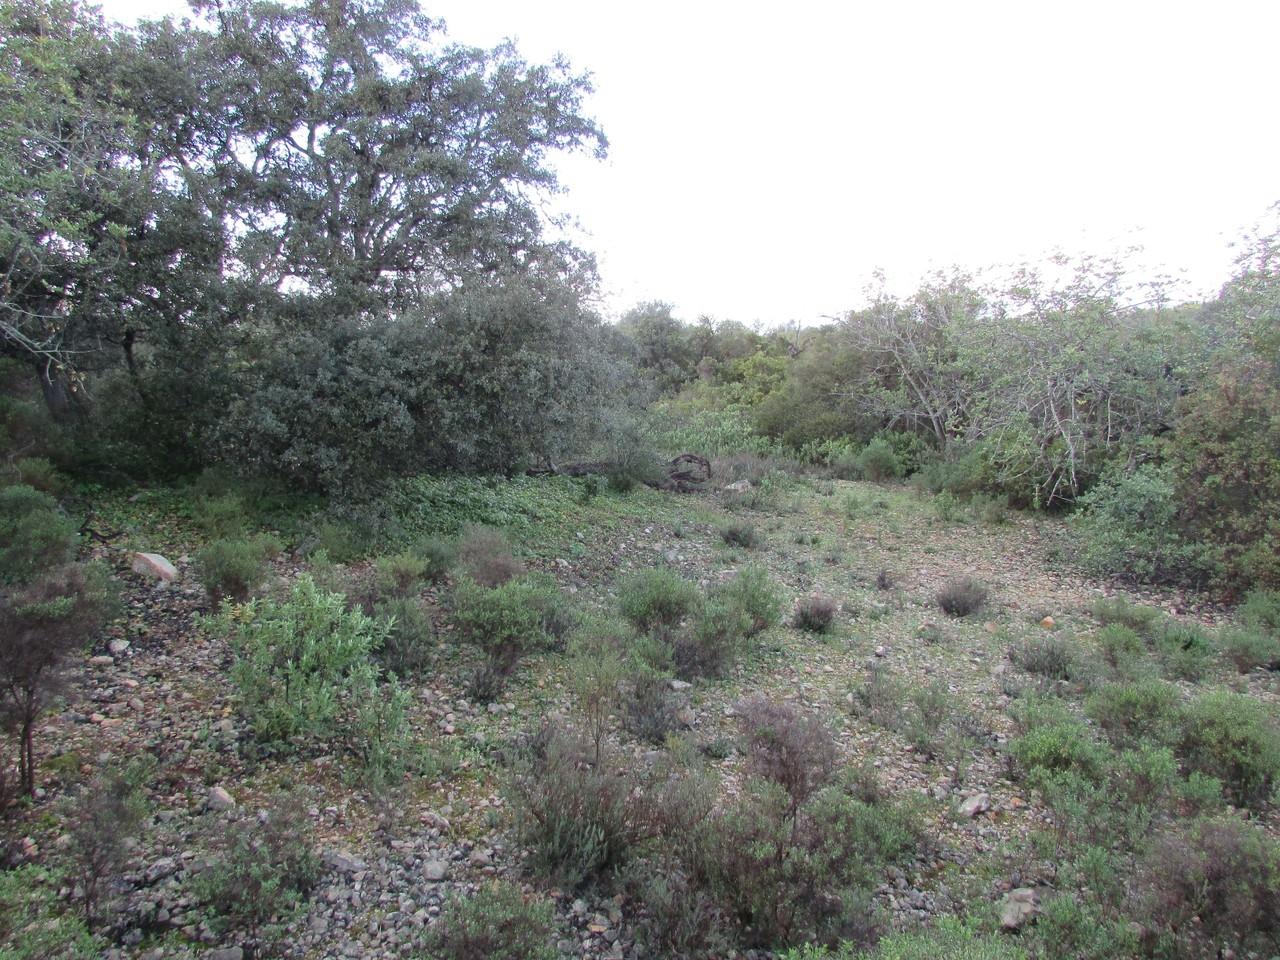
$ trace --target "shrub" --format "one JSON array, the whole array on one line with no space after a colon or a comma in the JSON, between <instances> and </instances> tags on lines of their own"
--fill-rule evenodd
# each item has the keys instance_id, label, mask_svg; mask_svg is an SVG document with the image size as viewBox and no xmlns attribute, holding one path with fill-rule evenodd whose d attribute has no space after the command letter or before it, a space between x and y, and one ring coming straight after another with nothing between
<instances>
[{"instance_id":1,"label":"shrub","mask_svg":"<svg viewBox=\"0 0 1280 960\"><path fill-rule=\"evenodd\" d=\"M554 933L552 905L548 901L537 900L525 894L516 885L495 881L468 896L454 895L447 899L437 920L424 937L423 946L434 960L556 960L558 955L551 943Z\"/></svg>"},{"instance_id":2,"label":"shrub","mask_svg":"<svg viewBox=\"0 0 1280 960\"><path fill-rule=\"evenodd\" d=\"M426 574L426 561L413 552L405 551L394 555L378 557L374 560L373 586L380 597L407 597L419 590Z\"/></svg>"},{"instance_id":3,"label":"shrub","mask_svg":"<svg viewBox=\"0 0 1280 960\"><path fill-rule=\"evenodd\" d=\"M50 496L24 484L0 489L0 583L26 583L42 571L67 563L71 560L76 538L76 524L59 509L56 501Z\"/></svg>"},{"instance_id":4,"label":"shrub","mask_svg":"<svg viewBox=\"0 0 1280 960\"><path fill-rule=\"evenodd\" d=\"M670 688L672 654L670 645L658 638L646 638L637 642L630 658L626 661L622 680L624 725L634 736L651 743L662 744L669 734L681 726L678 716L680 703Z\"/></svg>"},{"instance_id":5,"label":"shrub","mask_svg":"<svg viewBox=\"0 0 1280 960\"><path fill-rule=\"evenodd\" d=\"M491 699L522 657L531 652L548 649L566 636L573 624L553 581L530 577L505 582L493 588L486 588L468 580L461 581L455 588L451 616L459 640L476 645L485 656L485 664L473 683L473 692L484 699Z\"/></svg>"},{"instance_id":6,"label":"shrub","mask_svg":"<svg viewBox=\"0 0 1280 960\"><path fill-rule=\"evenodd\" d=\"M383 683L370 656L387 644L388 624L348 608L342 595L321 591L308 575L299 576L287 598L258 600L205 622L208 627L229 640L235 657L230 673L242 711L260 741L282 750L302 743L321 744L338 738L361 764L363 774L374 786L396 776L408 759L407 746L406 695L395 682Z\"/></svg>"},{"instance_id":7,"label":"shrub","mask_svg":"<svg viewBox=\"0 0 1280 960\"><path fill-rule=\"evenodd\" d=\"M511 546L505 535L494 528L471 525L464 529L458 543L458 563L467 577L484 587L499 586L523 574L525 566L513 556Z\"/></svg>"},{"instance_id":8,"label":"shrub","mask_svg":"<svg viewBox=\"0 0 1280 960\"><path fill-rule=\"evenodd\" d=\"M757 697L738 705L739 723L744 739L748 767L751 772L780 785L792 800L793 812L833 779L837 756L835 744L829 730L815 718L790 705Z\"/></svg>"},{"instance_id":9,"label":"shrub","mask_svg":"<svg viewBox=\"0 0 1280 960\"><path fill-rule=\"evenodd\" d=\"M1265 802L1280 779L1280 729L1266 706L1247 696L1225 692L1211 692L1196 698L1185 708L1180 753L1189 768L1222 781L1229 795L1238 805L1257 806Z\"/></svg>"},{"instance_id":10,"label":"shrub","mask_svg":"<svg viewBox=\"0 0 1280 960\"><path fill-rule=\"evenodd\" d=\"M243 604L263 582L267 573L266 560L279 550L279 543L272 538L260 536L248 539L226 539L214 541L198 552L195 559L197 575L205 587L211 603L217 606L224 597Z\"/></svg>"},{"instance_id":11,"label":"shrub","mask_svg":"<svg viewBox=\"0 0 1280 960\"><path fill-rule=\"evenodd\" d=\"M752 629L752 618L741 608L721 597L703 603L690 630L672 638L672 647L677 673L683 677L722 677L742 653Z\"/></svg>"},{"instance_id":12,"label":"shrub","mask_svg":"<svg viewBox=\"0 0 1280 960\"><path fill-rule=\"evenodd\" d=\"M904 860L918 846L919 834L910 811L882 803L869 803L843 786L826 787L798 809L782 785L754 778L746 783L741 799L709 822L700 855L711 891L742 924L744 940L755 945L784 946L814 940L828 944L842 938L864 943L875 938L875 921L870 905L870 889L879 881L887 865Z\"/></svg>"},{"instance_id":13,"label":"shrub","mask_svg":"<svg viewBox=\"0 0 1280 960\"><path fill-rule=\"evenodd\" d=\"M1237 612L1239 620L1244 626L1266 632L1274 636L1280 633L1280 590L1266 590L1258 588L1249 592Z\"/></svg>"},{"instance_id":14,"label":"shrub","mask_svg":"<svg viewBox=\"0 0 1280 960\"><path fill-rule=\"evenodd\" d=\"M0 594L0 700L6 724L18 733L20 788L29 795L35 791L36 761L34 736L36 721L59 689L63 664L68 655L85 645L116 609L116 596L105 568L97 564L72 564L46 572L21 589Z\"/></svg>"},{"instance_id":15,"label":"shrub","mask_svg":"<svg viewBox=\"0 0 1280 960\"><path fill-rule=\"evenodd\" d=\"M941 588L936 598L939 608L952 617L966 617L981 610L987 602L988 592L986 587L971 577L952 579Z\"/></svg>"},{"instance_id":16,"label":"shrub","mask_svg":"<svg viewBox=\"0 0 1280 960\"><path fill-rule=\"evenodd\" d=\"M732 522L720 528L720 536L725 543L734 546L750 549L759 545L761 538L755 526L748 522Z\"/></svg>"},{"instance_id":17,"label":"shrub","mask_svg":"<svg viewBox=\"0 0 1280 960\"><path fill-rule=\"evenodd\" d=\"M310 823L297 800L280 799L265 818L250 814L209 827L209 837L215 853L211 863L191 879L193 895L209 909L211 925L220 933L231 929L245 932L253 941L270 941L283 932L283 924L294 916L319 878L321 864L313 851Z\"/></svg>"},{"instance_id":18,"label":"shrub","mask_svg":"<svg viewBox=\"0 0 1280 960\"><path fill-rule=\"evenodd\" d=\"M1151 640L1156 653L1168 673L1175 678L1195 681L1201 679L1212 665L1215 651L1212 639L1202 627L1168 618L1151 629Z\"/></svg>"},{"instance_id":19,"label":"shrub","mask_svg":"<svg viewBox=\"0 0 1280 960\"><path fill-rule=\"evenodd\" d=\"M1063 637L1042 634L1031 637L1009 650L1010 659L1023 670L1039 676L1049 683L1061 682L1087 686L1095 675L1078 644Z\"/></svg>"},{"instance_id":20,"label":"shrub","mask_svg":"<svg viewBox=\"0 0 1280 960\"><path fill-rule=\"evenodd\" d=\"M1172 464L1168 471L1179 519L1191 540L1212 545L1220 560L1222 579L1225 584L1280 587L1280 456L1280 393L1274 364L1257 357L1225 363L1211 382L1183 397L1169 453ZM1274 324L1273 308L1258 308L1257 315Z\"/></svg>"},{"instance_id":21,"label":"shrub","mask_svg":"<svg viewBox=\"0 0 1280 960\"><path fill-rule=\"evenodd\" d=\"M507 780L507 791L516 814L519 839L530 851L530 865L566 888L574 889L626 862L643 831L633 794L636 782L609 763L587 764L591 746L551 727L512 761Z\"/></svg>"},{"instance_id":22,"label":"shrub","mask_svg":"<svg viewBox=\"0 0 1280 960\"><path fill-rule=\"evenodd\" d=\"M1132 957L1140 954L1137 934L1130 923L1111 918L1099 905L1070 894L1059 894L1045 898L1031 934L1040 946L1037 956L1069 957L1073 960L1111 960L1118 957Z\"/></svg>"},{"instance_id":23,"label":"shrub","mask_svg":"<svg viewBox=\"0 0 1280 960\"><path fill-rule=\"evenodd\" d=\"M1097 576L1113 576L1141 582L1164 582L1203 579L1213 564L1204 546L1183 538L1172 468L1147 463L1128 473L1112 472L1077 500L1080 509L1070 520L1073 559L1086 571Z\"/></svg>"},{"instance_id":24,"label":"shrub","mask_svg":"<svg viewBox=\"0 0 1280 960\"><path fill-rule=\"evenodd\" d=\"M587 734L593 745L593 763L600 764L603 744L608 731L613 712L620 702L624 671L621 638L606 625L591 624L570 642L568 663L569 683L574 694L577 708L583 719Z\"/></svg>"},{"instance_id":25,"label":"shrub","mask_svg":"<svg viewBox=\"0 0 1280 960\"><path fill-rule=\"evenodd\" d=\"M854 462L858 473L865 479L875 482L900 478L904 472L904 468L892 444L885 437L874 437L857 456Z\"/></svg>"},{"instance_id":26,"label":"shrub","mask_svg":"<svg viewBox=\"0 0 1280 960\"><path fill-rule=\"evenodd\" d=\"M832 628L837 608L836 600L825 596L814 594L800 598L797 602L792 619L793 627L808 632L822 634L829 632Z\"/></svg>"},{"instance_id":27,"label":"shrub","mask_svg":"<svg viewBox=\"0 0 1280 960\"><path fill-rule=\"evenodd\" d=\"M63 911L58 893L61 878L42 867L29 864L0 871L0 955L6 960L90 960L102 956L107 944L93 936L80 918Z\"/></svg>"},{"instance_id":28,"label":"shrub","mask_svg":"<svg viewBox=\"0 0 1280 960\"><path fill-rule=\"evenodd\" d=\"M669 632L699 607L700 598L696 585L682 578L673 571L665 568L653 568L632 574L619 586L619 608L623 617L643 634L654 631Z\"/></svg>"},{"instance_id":29,"label":"shrub","mask_svg":"<svg viewBox=\"0 0 1280 960\"><path fill-rule=\"evenodd\" d=\"M786 953L782 960L1027 960L1027 955L1021 946L995 934L983 934L973 925L966 925L954 917L942 917L934 928L885 936L872 950L860 950L855 944L845 943L834 951L824 947L808 946Z\"/></svg>"},{"instance_id":30,"label":"shrub","mask_svg":"<svg viewBox=\"0 0 1280 960\"><path fill-rule=\"evenodd\" d=\"M197 526L207 538L233 539L244 538L247 520L245 503L240 496L230 491L214 496L200 496L193 499L190 509Z\"/></svg>"},{"instance_id":31,"label":"shrub","mask_svg":"<svg viewBox=\"0 0 1280 960\"><path fill-rule=\"evenodd\" d=\"M407 550L422 563L422 576L430 582L437 583L444 580L457 561L458 551L457 546L451 541L440 537L424 536L412 541Z\"/></svg>"},{"instance_id":32,"label":"shrub","mask_svg":"<svg viewBox=\"0 0 1280 960\"><path fill-rule=\"evenodd\" d=\"M108 773L101 773L86 785L75 798L64 805L64 815L69 825L70 851L87 927L93 930L100 908L109 902L112 885L124 867L129 845L142 827L146 811L146 801L143 783L149 766L135 763Z\"/></svg>"},{"instance_id":33,"label":"shrub","mask_svg":"<svg viewBox=\"0 0 1280 960\"><path fill-rule=\"evenodd\" d=\"M1239 672L1246 673L1258 667L1270 670L1280 669L1280 633L1269 633L1257 628L1243 627L1227 627L1218 634L1218 645L1224 654L1236 667Z\"/></svg>"},{"instance_id":34,"label":"shrub","mask_svg":"<svg viewBox=\"0 0 1280 960\"><path fill-rule=\"evenodd\" d=\"M1122 596L1117 596L1112 598L1098 598L1091 606L1091 613L1104 626L1119 624L1135 631L1145 631L1160 616L1160 612L1154 608L1132 603Z\"/></svg>"},{"instance_id":35,"label":"shrub","mask_svg":"<svg viewBox=\"0 0 1280 960\"><path fill-rule=\"evenodd\" d=\"M976 494L970 499L969 508L974 515L983 522L992 525L1003 525L1009 522L1009 506L1007 497L985 494Z\"/></svg>"},{"instance_id":36,"label":"shrub","mask_svg":"<svg viewBox=\"0 0 1280 960\"><path fill-rule=\"evenodd\" d=\"M1146 645L1141 636L1131 628L1120 623L1111 623L1101 629L1096 638L1105 659L1110 665L1118 669L1123 669L1129 666L1144 655L1146 651Z\"/></svg>"},{"instance_id":37,"label":"shrub","mask_svg":"<svg viewBox=\"0 0 1280 960\"><path fill-rule=\"evenodd\" d=\"M1169 828L1155 841L1141 863L1136 884L1135 904L1143 920L1160 934L1169 956L1220 956L1223 945L1253 955L1273 955L1280 947L1280 845L1252 824L1233 819L1209 819Z\"/></svg>"},{"instance_id":38,"label":"shrub","mask_svg":"<svg viewBox=\"0 0 1280 960\"><path fill-rule=\"evenodd\" d=\"M748 633L753 636L777 624L782 616L782 601L777 589L765 568L761 566L746 566L729 581L713 589L710 596L712 602L720 601L743 612L747 616L749 623Z\"/></svg>"},{"instance_id":39,"label":"shrub","mask_svg":"<svg viewBox=\"0 0 1280 960\"><path fill-rule=\"evenodd\" d=\"M1028 731L1010 743L1009 750L1022 775L1035 785L1042 785L1047 777L1063 773L1075 773L1091 781L1100 779L1106 760L1106 749L1092 738L1087 727L1080 721L1065 717L1034 724Z\"/></svg>"},{"instance_id":40,"label":"shrub","mask_svg":"<svg viewBox=\"0 0 1280 960\"><path fill-rule=\"evenodd\" d=\"M389 624L381 646L375 654L388 670L402 678L419 676L431 660L436 639L435 627L430 615L420 601L404 596L380 602L374 608L375 617Z\"/></svg>"},{"instance_id":41,"label":"shrub","mask_svg":"<svg viewBox=\"0 0 1280 960\"><path fill-rule=\"evenodd\" d=\"M64 492L67 486L67 480L54 466L49 460L43 457L24 457L8 465L9 474L1 482L8 482L17 485L25 485L56 497Z\"/></svg>"},{"instance_id":42,"label":"shrub","mask_svg":"<svg viewBox=\"0 0 1280 960\"><path fill-rule=\"evenodd\" d=\"M1163 744L1177 743L1180 726L1179 692L1175 686L1157 679L1144 679L1126 683L1114 683L1103 686L1088 698L1085 704L1085 713L1098 724L1110 741L1118 745L1131 746L1147 741Z\"/></svg>"}]
</instances>

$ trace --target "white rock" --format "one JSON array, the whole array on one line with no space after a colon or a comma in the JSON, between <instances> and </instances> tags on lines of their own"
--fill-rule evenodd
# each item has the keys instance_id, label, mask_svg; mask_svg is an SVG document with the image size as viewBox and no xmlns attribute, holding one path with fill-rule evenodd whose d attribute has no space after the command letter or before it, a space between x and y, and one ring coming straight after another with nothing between
<instances>
[{"instance_id":1,"label":"white rock","mask_svg":"<svg viewBox=\"0 0 1280 960\"><path fill-rule=\"evenodd\" d=\"M175 580L178 575L177 569L163 556L155 553L135 552L133 556L132 568L133 572L154 577L166 583Z\"/></svg>"},{"instance_id":2,"label":"white rock","mask_svg":"<svg viewBox=\"0 0 1280 960\"><path fill-rule=\"evenodd\" d=\"M232 796L223 788L219 786L215 786L210 789L208 793L206 803L208 808L213 811L223 811L228 810L236 806L236 802Z\"/></svg>"},{"instance_id":3,"label":"white rock","mask_svg":"<svg viewBox=\"0 0 1280 960\"><path fill-rule=\"evenodd\" d=\"M1037 892L1031 888L1018 888L1008 893L1004 899L1001 910L1000 924L1005 930L1017 930L1036 915L1039 911Z\"/></svg>"},{"instance_id":4,"label":"white rock","mask_svg":"<svg viewBox=\"0 0 1280 960\"><path fill-rule=\"evenodd\" d=\"M979 793L967 799L960 805L959 813L966 818L972 818L990 809L991 804L991 800L989 795L985 793Z\"/></svg>"},{"instance_id":5,"label":"white rock","mask_svg":"<svg viewBox=\"0 0 1280 960\"><path fill-rule=\"evenodd\" d=\"M727 485L724 489L731 492L745 493L751 491L751 483L744 479Z\"/></svg>"},{"instance_id":6,"label":"white rock","mask_svg":"<svg viewBox=\"0 0 1280 960\"><path fill-rule=\"evenodd\" d=\"M130 647L129 641L118 638L114 638L108 643L108 648L111 654L116 655L120 655L126 652Z\"/></svg>"},{"instance_id":7,"label":"white rock","mask_svg":"<svg viewBox=\"0 0 1280 960\"><path fill-rule=\"evenodd\" d=\"M669 680L670 689L677 692L687 690L692 687L692 683L676 679Z\"/></svg>"}]
</instances>

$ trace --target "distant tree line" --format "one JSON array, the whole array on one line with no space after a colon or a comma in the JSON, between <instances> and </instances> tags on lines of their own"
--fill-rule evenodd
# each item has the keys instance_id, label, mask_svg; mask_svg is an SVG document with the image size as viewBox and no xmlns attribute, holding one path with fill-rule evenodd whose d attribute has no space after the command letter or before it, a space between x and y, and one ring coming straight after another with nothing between
<instances>
[{"instance_id":1,"label":"distant tree line","mask_svg":"<svg viewBox=\"0 0 1280 960\"><path fill-rule=\"evenodd\" d=\"M958 273L933 276L908 297L875 294L868 305L822 327L758 334L734 324L679 323L662 304L641 304L621 324L631 339L631 358L663 397L658 406L670 417L735 417L780 453L854 474L915 475L915 482L936 494L999 497L1015 506L1054 509L1080 506L1078 558L1095 570L1142 580L1216 582L1233 590L1280 581L1280 234L1263 231L1244 243L1233 275L1210 302L1170 304L1161 284L1134 285L1120 262L1096 258L1022 268L997 285Z\"/></svg>"}]
</instances>

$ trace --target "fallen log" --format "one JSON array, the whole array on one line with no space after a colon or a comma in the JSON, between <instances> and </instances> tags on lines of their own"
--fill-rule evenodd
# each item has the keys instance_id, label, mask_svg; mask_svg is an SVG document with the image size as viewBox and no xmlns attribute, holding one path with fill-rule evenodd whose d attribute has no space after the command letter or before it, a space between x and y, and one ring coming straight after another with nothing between
<instances>
[{"instance_id":1,"label":"fallen log","mask_svg":"<svg viewBox=\"0 0 1280 960\"><path fill-rule=\"evenodd\" d=\"M685 493L698 491L712 476L710 460L694 453L683 453L669 461L663 467L662 476L643 480L644 485L665 491ZM574 477L593 475L606 476L623 468L620 464L610 461L583 461L556 465L527 469L526 474L532 476L556 475Z\"/></svg>"}]
</instances>

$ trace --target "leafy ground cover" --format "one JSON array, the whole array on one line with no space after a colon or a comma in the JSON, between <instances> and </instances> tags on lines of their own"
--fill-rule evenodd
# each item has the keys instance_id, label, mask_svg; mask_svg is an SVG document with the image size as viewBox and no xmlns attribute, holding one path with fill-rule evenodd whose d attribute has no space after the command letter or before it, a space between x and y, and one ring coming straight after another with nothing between
<instances>
[{"instance_id":1,"label":"leafy ground cover","mask_svg":"<svg viewBox=\"0 0 1280 960\"><path fill-rule=\"evenodd\" d=\"M75 799L101 773L146 758L146 824L102 889L92 932L121 957L193 956L215 948L291 956L586 956L780 955L816 937L815 951L893 950L917 936L1001 956L1198 955L1213 949L1274 950L1265 902L1237 925L1153 882L1155 857L1187 861L1186 848L1221 850L1228 874L1275 850L1279 687L1265 664L1243 672L1215 643L1230 614L1186 593L1125 593L1058 567L1060 522L1016 513L996 516L898 486L771 473L748 488L679 496L638 488L623 496L572 479L422 480L400 485L372 524L304 504L267 515L209 504L209 495L167 490L92 499L95 521L124 535L89 547L125 585L125 609L75 667L63 707L45 715L38 740L43 775L38 794L10 811L11 857L41 870L40 908L80 916L84 887L74 850ZM410 670L360 666L359 704L318 684L307 693L327 717L353 711L342 735L258 738L234 645L261 608L281 611L299 575L362 603L381 572L398 600L423 613ZM374 563L426 534L452 535L478 524L501 528L513 554L509 587L463 584L461 568L434 580L409 561ZM269 533L282 541L260 592L276 606L222 604L217 623L194 558L213 539ZM690 584L671 617L622 622L620 594L655 567ZM528 643L502 646L500 684L479 685L496 654L473 637L477 622L525 623L502 606L509 597L539 598ZM730 586L743 570L764 571L782 609L734 627ZM812 849L753 832L790 867L776 876L726 853L773 815L787 837L814 837ZM573 823L594 823L589 837L529 831L528 812L571 802L538 775L551 768L572 785ZM878 853L852 873L822 859L821 823L843 822ZM712 672L677 672L680 655L726 630L737 631ZM126 547L168 552L181 574L169 585L132 572ZM938 606L947 585L969 581L985 589L985 603L958 616ZM792 611L815 596L835 603L831 630L800 630ZM816 772L785 770L786 736L803 736L807 755L828 757ZM492 597L483 622L455 613L455 597ZM1126 710L1157 698L1168 724L1138 724ZM249 905L217 886L221 876L268 891ZM298 823L259 839L236 824ZM1243 720L1228 732L1213 723L1226 704ZM510 928L520 948L489 940L494 925ZM1231 816L1249 832L1242 838L1216 824ZM778 886L759 892L745 885L763 875ZM359 633L369 621L353 614L342 629ZM812 910L838 893L840 911ZM66 942L92 942L74 923ZM335 544L349 551L341 564L326 555ZM391 744L393 763L368 743Z\"/></svg>"}]
</instances>

